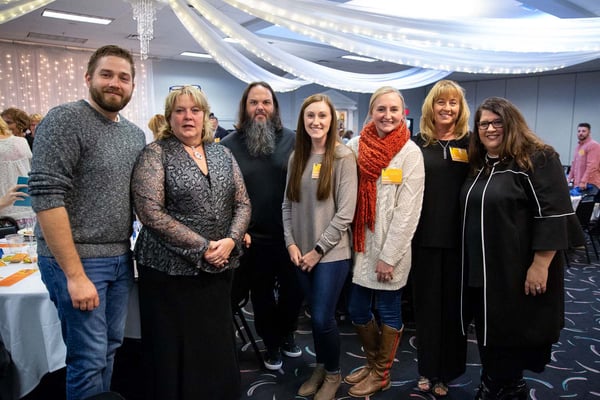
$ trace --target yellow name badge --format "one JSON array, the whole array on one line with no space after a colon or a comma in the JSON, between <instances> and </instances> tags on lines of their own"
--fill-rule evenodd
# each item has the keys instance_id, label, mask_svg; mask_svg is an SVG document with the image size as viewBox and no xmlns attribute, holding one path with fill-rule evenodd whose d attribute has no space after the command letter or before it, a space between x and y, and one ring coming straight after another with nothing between
<instances>
[{"instance_id":1,"label":"yellow name badge","mask_svg":"<svg viewBox=\"0 0 600 400\"><path fill-rule=\"evenodd\" d=\"M453 161L468 163L468 154L467 149L454 147L450 147L450 151L451 157Z\"/></svg>"},{"instance_id":2,"label":"yellow name badge","mask_svg":"<svg viewBox=\"0 0 600 400\"><path fill-rule=\"evenodd\" d=\"M312 169L312 179L318 179L320 174L321 164L319 163L314 163Z\"/></svg>"},{"instance_id":3,"label":"yellow name badge","mask_svg":"<svg viewBox=\"0 0 600 400\"><path fill-rule=\"evenodd\" d=\"M585 150L584 149L580 149L579 151L579 155L582 156L586 155L585 154Z\"/></svg>"},{"instance_id":4,"label":"yellow name badge","mask_svg":"<svg viewBox=\"0 0 600 400\"><path fill-rule=\"evenodd\" d=\"M385 184L401 184L402 182L402 170L397 168L386 168L382 169L382 183Z\"/></svg>"}]
</instances>

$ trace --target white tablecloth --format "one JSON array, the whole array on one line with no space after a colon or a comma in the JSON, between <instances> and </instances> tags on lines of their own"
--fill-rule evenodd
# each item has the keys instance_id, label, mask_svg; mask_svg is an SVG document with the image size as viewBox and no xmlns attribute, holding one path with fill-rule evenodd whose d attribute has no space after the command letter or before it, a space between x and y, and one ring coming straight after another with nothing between
<instances>
[{"instance_id":1,"label":"white tablecloth","mask_svg":"<svg viewBox=\"0 0 600 400\"><path fill-rule=\"evenodd\" d=\"M34 389L46 373L55 371L65 366L66 349L62 338L60 322L54 305L49 298L49 295L38 271L9 287L0 287L0 334L15 363L19 380L18 394L22 397ZM24 268L37 268L37 264L27 264L19 263L0 267L0 276L4 278Z\"/></svg>"},{"instance_id":2,"label":"white tablecloth","mask_svg":"<svg viewBox=\"0 0 600 400\"><path fill-rule=\"evenodd\" d=\"M52 303L39 271L8 287L0 287L0 334L15 363L19 380L18 394L23 397L34 389L46 373L55 371L65 366L66 350L62 337L61 328L56 308ZM128 309L128 315L124 336L132 338L140 338L138 297L137 284L131 294ZM0 276L4 278L24 268L37 268L37 264L29 264L19 263L0 267Z\"/></svg>"}]
</instances>

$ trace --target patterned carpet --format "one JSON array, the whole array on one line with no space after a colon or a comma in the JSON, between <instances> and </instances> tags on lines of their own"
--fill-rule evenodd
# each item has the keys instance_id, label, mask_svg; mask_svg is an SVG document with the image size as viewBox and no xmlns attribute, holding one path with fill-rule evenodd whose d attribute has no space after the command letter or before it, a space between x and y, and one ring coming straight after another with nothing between
<instances>
[{"instance_id":1,"label":"patterned carpet","mask_svg":"<svg viewBox=\"0 0 600 400\"><path fill-rule=\"evenodd\" d=\"M525 378L529 387L529 398L534 399L600 399L600 265L597 261L591 265L583 264L577 260L586 261L582 253L571 256L570 268L566 270L565 279L566 325L561 334L560 342L555 345L551 362L543 373L537 374L526 371ZM259 370L251 346L243 346L241 355L242 379L244 390L243 399L270 400L305 399L295 394L301 383L309 377L315 362L309 318L305 315L300 318L298 331L296 337L304 352L301 358L284 358L284 365L280 371ZM416 390L417 368L415 325L407 321L404 335L392 371L392 387L387 391L374 394L371 399L435 399L434 395L422 393ZM469 351L467 373L450 384L448 399L460 400L473 399L479 380L480 366L475 338L472 336L469 341ZM356 334L349 321L340 321L342 340L342 355L341 366L344 374L363 364L363 354ZM343 383L337 393L337 400L353 398L346 393L350 386ZM252 320L252 313L246 312L247 319Z\"/></svg>"},{"instance_id":2,"label":"patterned carpet","mask_svg":"<svg viewBox=\"0 0 600 400\"><path fill-rule=\"evenodd\" d=\"M566 326L561 335L560 342L555 345L552 361L542 374L526 373L530 399L600 399L600 262L592 255L592 265L586 264L585 254L581 251L570 256L571 263L565 274ZM260 368L251 346L240 343L240 362L242 377L243 399L260 400L278 400L305 399L295 394L301 383L310 376L315 359L308 315L302 315L299 321L299 329L296 336L304 354L298 358L284 358L283 368L278 371L268 371ZM389 390L373 395L371 399L383 400L416 399L435 399L432 395L419 392L415 390L417 375L416 342L414 326L411 322L410 308L408 304L404 314L406 329L392 371L393 384ZM144 400L141 394L144 381L140 366L140 345L138 340L127 340L117 355L113 384L115 389L129 400ZM450 392L446 399L453 400L473 399L479 380L480 366L475 339L470 339L467 372L451 384ZM340 323L342 341L342 372L346 373L363 364L363 354L357 337L349 321L343 319ZM64 399L64 370L47 376L35 391L25 398L26 400L49 399ZM336 400L352 398L347 395L348 385L343 383L337 393ZM251 306L244 308L244 313L251 326L253 318ZM262 343L259 339L258 346L262 351Z\"/></svg>"}]
</instances>

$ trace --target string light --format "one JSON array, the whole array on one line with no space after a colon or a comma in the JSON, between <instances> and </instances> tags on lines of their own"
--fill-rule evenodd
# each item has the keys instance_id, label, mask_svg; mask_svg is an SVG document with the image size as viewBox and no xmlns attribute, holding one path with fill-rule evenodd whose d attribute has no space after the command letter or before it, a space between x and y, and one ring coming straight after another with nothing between
<instances>
[{"instance_id":1,"label":"string light","mask_svg":"<svg viewBox=\"0 0 600 400\"><path fill-rule=\"evenodd\" d=\"M15 6L9 9L4 10L0 12L0 24L6 23L23 15L33 11L46 5L53 2L55 0L33 0L26 3ZM20 2L20 0L4 0L3 2L7 4Z\"/></svg>"},{"instance_id":2,"label":"string light","mask_svg":"<svg viewBox=\"0 0 600 400\"><path fill-rule=\"evenodd\" d=\"M228 36L234 38L244 47L258 57L280 69L302 79L306 84L310 82L337 89L356 92L372 92L381 85L391 85L400 89L404 89L422 86L441 79L450 74L450 71L443 71L417 68L413 68L395 73L383 74L360 74L342 71L322 66L292 55L272 46L262 39L233 21L228 17L207 3L196 0L188 0L190 4L202 14L207 21ZM190 33L222 66L227 65L227 61L236 58L249 64L249 60L242 56L216 36L217 41L208 38L214 38L215 34L209 25L202 19L197 17L189 7L184 9L176 0L171 0L170 5L184 26ZM260 79L261 75L269 74L253 63L242 72L238 71L229 71L240 79L246 82L261 80L269 81L277 91L293 90L300 85L298 81L279 77L273 83L273 79Z\"/></svg>"},{"instance_id":3,"label":"string light","mask_svg":"<svg viewBox=\"0 0 600 400\"><path fill-rule=\"evenodd\" d=\"M6 43L0 43L0 110L12 107L17 107L30 114L37 113L44 115L53 107L60 104L88 98L89 90L85 83L84 77L91 52L51 48L51 47L26 46ZM152 72L151 63L147 61L136 60L136 85L132 99L125 109L121 113L124 117L141 127L145 127L152 114L154 97L152 87ZM146 132L148 139L152 137L151 132Z\"/></svg>"}]
</instances>

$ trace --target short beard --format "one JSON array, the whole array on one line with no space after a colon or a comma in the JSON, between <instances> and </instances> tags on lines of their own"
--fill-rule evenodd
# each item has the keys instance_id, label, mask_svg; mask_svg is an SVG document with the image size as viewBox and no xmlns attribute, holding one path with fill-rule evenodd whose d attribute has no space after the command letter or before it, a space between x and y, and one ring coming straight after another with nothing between
<instances>
[{"instance_id":1,"label":"short beard","mask_svg":"<svg viewBox=\"0 0 600 400\"><path fill-rule=\"evenodd\" d=\"M274 125L270 118L265 122L257 122L253 120L250 120L245 124L244 129L246 145L249 153L252 157L265 157L274 153L276 141L276 134Z\"/></svg>"},{"instance_id":2,"label":"short beard","mask_svg":"<svg viewBox=\"0 0 600 400\"><path fill-rule=\"evenodd\" d=\"M121 101L113 101L112 103L108 101L104 98L104 92L100 89L97 88L92 85L89 89L90 94L92 98L97 105L104 110L108 112L118 112L122 110L128 103L131 99L131 94L128 96L123 94Z\"/></svg>"}]
</instances>

